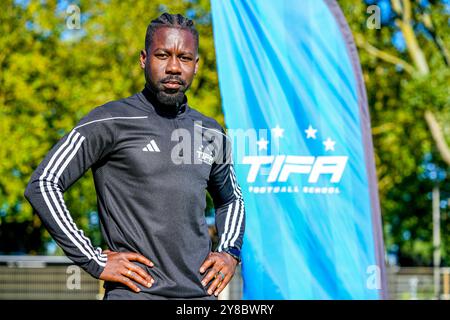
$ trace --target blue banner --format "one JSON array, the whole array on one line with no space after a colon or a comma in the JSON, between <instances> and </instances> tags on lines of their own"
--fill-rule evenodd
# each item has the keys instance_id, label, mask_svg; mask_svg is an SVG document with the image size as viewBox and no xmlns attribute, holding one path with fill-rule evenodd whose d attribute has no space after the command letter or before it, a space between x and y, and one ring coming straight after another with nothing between
<instances>
[{"instance_id":1,"label":"blue banner","mask_svg":"<svg viewBox=\"0 0 450 320\"><path fill-rule=\"evenodd\" d=\"M229 136L233 141L234 161L237 176L242 188L247 212L243 254L244 299L383 299L386 293L382 231L367 100L359 61L350 30L336 2L321 0L282 0L272 1L250 0L212 0L213 27L223 108Z\"/></svg>"}]
</instances>

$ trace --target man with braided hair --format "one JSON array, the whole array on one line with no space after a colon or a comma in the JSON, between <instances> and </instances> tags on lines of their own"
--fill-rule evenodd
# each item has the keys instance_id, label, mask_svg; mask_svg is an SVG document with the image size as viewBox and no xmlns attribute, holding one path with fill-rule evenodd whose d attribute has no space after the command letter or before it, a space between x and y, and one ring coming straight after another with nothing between
<instances>
[{"instance_id":1,"label":"man with braided hair","mask_svg":"<svg viewBox=\"0 0 450 320\"><path fill-rule=\"evenodd\" d=\"M230 158L229 144L223 129L216 121L201 114L189 106L185 95L198 69L198 34L192 21L182 16L164 13L147 27L145 48L140 55L140 64L144 71L146 82L143 91L121 100L109 102L94 109L54 146L33 174L24 194L38 214L52 236L69 258L93 276L105 280L105 299L215 299L230 281L239 262L245 224L243 199ZM90 168L93 172L101 230L109 250L94 248L90 241L74 223L64 201L63 193ZM214 202L219 243L213 250L204 214L206 206L206 190L210 193Z\"/></svg>"}]
</instances>

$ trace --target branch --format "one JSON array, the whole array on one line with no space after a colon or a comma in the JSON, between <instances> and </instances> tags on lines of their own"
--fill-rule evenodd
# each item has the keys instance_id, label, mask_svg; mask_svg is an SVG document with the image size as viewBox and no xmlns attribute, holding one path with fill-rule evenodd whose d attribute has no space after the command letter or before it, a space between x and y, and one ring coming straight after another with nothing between
<instances>
[{"instance_id":1,"label":"branch","mask_svg":"<svg viewBox=\"0 0 450 320\"><path fill-rule=\"evenodd\" d=\"M372 135L377 135L382 134L386 132L389 132L393 130L397 127L394 123L384 123L379 126L372 127Z\"/></svg>"},{"instance_id":2,"label":"branch","mask_svg":"<svg viewBox=\"0 0 450 320\"><path fill-rule=\"evenodd\" d=\"M433 24L431 15L428 13L423 13L422 16L422 21L425 27L428 31L432 37L434 42L442 56L444 61L447 66L450 66L450 55L446 47L444 42L441 37L437 34L436 30Z\"/></svg>"},{"instance_id":3,"label":"branch","mask_svg":"<svg viewBox=\"0 0 450 320\"><path fill-rule=\"evenodd\" d=\"M365 40L363 36L359 34L355 34L355 41L358 47L365 49L369 54L378 58L384 61L395 65L399 65L407 72L411 75L413 75L416 69L410 64L404 60L396 56L381 50L373 46Z\"/></svg>"},{"instance_id":4,"label":"branch","mask_svg":"<svg viewBox=\"0 0 450 320\"><path fill-rule=\"evenodd\" d=\"M392 10L393 8L394 12L396 12L397 15L401 15L402 11L402 9L401 5L400 0L391 0Z\"/></svg>"},{"instance_id":5,"label":"branch","mask_svg":"<svg viewBox=\"0 0 450 320\"><path fill-rule=\"evenodd\" d=\"M404 0L402 1L403 11L403 22L406 24L410 24L411 17L412 13L411 4L410 0Z\"/></svg>"},{"instance_id":6,"label":"branch","mask_svg":"<svg viewBox=\"0 0 450 320\"><path fill-rule=\"evenodd\" d=\"M427 110L424 115L432 136L435 141L438 150L441 156L446 163L450 166L450 149L446 142L441 128L433 113L431 111Z\"/></svg>"}]
</instances>

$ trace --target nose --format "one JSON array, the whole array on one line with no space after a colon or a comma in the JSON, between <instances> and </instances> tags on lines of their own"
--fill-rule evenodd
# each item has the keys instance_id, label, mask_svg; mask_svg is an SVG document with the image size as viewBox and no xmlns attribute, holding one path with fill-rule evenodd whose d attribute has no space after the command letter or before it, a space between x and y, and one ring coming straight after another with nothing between
<instances>
[{"instance_id":1,"label":"nose","mask_svg":"<svg viewBox=\"0 0 450 320\"><path fill-rule=\"evenodd\" d=\"M168 61L166 68L166 73L169 74L181 74L181 67L177 57L171 56Z\"/></svg>"}]
</instances>

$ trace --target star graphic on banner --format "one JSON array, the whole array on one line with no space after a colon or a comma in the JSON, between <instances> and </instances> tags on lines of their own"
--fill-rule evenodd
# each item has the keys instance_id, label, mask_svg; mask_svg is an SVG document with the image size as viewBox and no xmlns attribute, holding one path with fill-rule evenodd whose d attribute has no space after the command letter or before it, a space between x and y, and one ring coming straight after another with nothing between
<instances>
[{"instance_id":1,"label":"star graphic on banner","mask_svg":"<svg viewBox=\"0 0 450 320\"><path fill-rule=\"evenodd\" d=\"M272 128L272 132L276 138L283 137L284 131L284 129L280 128L278 124L275 128Z\"/></svg>"},{"instance_id":2,"label":"star graphic on banner","mask_svg":"<svg viewBox=\"0 0 450 320\"><path fill-rule=\"evenodd\" d=\"M261 140L258 140L256 144L258 145L258 150L260 151L264 149L267 150L267 148L269 141L268 141L263 138L259 139Z\"/></svg>"},{"instance_id":3,"label":"star graphic on banner","mask_svg":"<svg viewBox=\"0 0 450 320\"><path fill-rule=\"evenodd\" d=\"M325 146L325 151L330 151L328 150L334 151L334 147L336 143L336 142L332 140L328 137L323 143Z\"/></svg>"},{"instance_id":4,"label":"star graphic on banner","mask_svg":"<svg viewBox=\"0 0 450 320\"><path fill-rule=\"evenodd\" d=\"M316 139L316 135L317 129L313 129L313 128L310 124L307 130L304 130L307 135L307 139L311 138Z\"/></svg>"}]
</instances>

